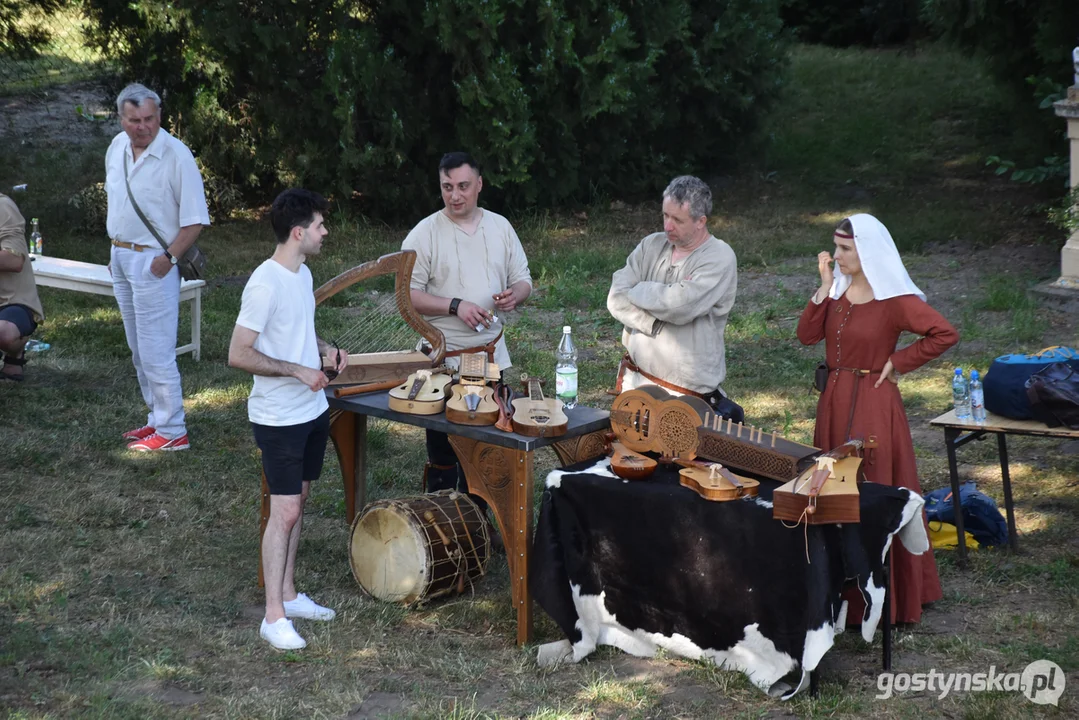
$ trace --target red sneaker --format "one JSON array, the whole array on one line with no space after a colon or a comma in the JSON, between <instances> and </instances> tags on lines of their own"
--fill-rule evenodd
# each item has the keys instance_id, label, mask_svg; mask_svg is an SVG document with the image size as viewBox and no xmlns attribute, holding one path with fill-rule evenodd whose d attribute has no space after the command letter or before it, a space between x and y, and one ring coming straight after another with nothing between
<instances>
[{"instance_id":1,"label":"red sneaker","mask_svg":"<svg viewBox=\"0 0 1079 720\"><path fill-rule=\"evenodd\" d=\"M148 425L146 425L136 429L128 431L122 434L122 438L126 440L131 440L135 441L144 439L155 433L155 428Z\"/></svg>"},{"instance_id":2,"label":"red sneaker","mask_svg":"<svg viewBox=\"0 0 1079 720\"><path fill-rule=\"evenodd\" d=\"M160 435L155 432L144 439L133 442L127 445L128 450L141 451L176 451L189 449L188 435L186 433L180 437L169 440Z\"/></svg>"}]
</instances>

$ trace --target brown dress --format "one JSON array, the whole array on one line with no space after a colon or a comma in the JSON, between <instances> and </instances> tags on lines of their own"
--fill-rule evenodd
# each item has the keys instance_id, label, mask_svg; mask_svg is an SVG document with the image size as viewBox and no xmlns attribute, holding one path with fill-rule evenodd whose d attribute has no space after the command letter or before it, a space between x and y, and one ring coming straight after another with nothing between
<instances>
[{"instance_id":1,"label":"brown dress","mask_svg":"<svg viewBox=\"0 0 1079 720\"><path fill-rule=\"evenodd\" d=\"M875 438L877 447L865 449L863 464L867 481L906 488L921 494L910 430L898 386L887 380L874 389L884 364L890 358L897 373L905 374L936 358L959 340L958 333L940 314L915 295L907 295L855 305L844 297L837 300L827 299L817 306L811 299L798 322L797 335L802 344L811 345L825 339L827 364L831 370L827 387L818 401L814 445L828 451L855 437L871 443ZM892 622L911 623L920 621L922 605L942 598L942 591L932 550L915 557L896 541L891 548ZM858 594L849 598L848 622L857 623L865 608ZM896 345L903 330L923 337L897 352ZM868 376L856 376L852 369L871 370ZM852 416L855 383L860 385Z\"/></svg>"}]
</instances>

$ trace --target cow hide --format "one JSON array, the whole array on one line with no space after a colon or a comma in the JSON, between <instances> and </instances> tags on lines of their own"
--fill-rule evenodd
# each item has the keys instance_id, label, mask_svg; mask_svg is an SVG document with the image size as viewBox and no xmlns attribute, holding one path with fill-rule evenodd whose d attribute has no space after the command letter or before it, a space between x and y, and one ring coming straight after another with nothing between
<instances>
[{"instance_id":1,"label":"cow hide","mask_svg":"<svg viewBox=\"0 0 1079 720\"><path fill-rule=\"evenodd\" d=\"M537 660L544 665L582 660L599 645L612 645L636 656L652 657L659 648L693 659L709 659L721 667L744 672L754 684L774 696L790 699L808 684L808 678L845 624L846 605L840 597L844 584L856 583L867 601L861 625L863 638L870 642L881 617L885 592L883 564L894 536L916 555L930 547L921 521L923 498L905 489L869 484L861 485L861 524L788 527L773 518L769 494L777 484L762 483L761 497L723 503L707 502L677 483L677 473L662 468L647 481L624 481L613 475L606 460L555 471L548 476L533 549L530 585L533 597L561 628L567 639L541 646Z\"/></svg>"}]
</instances>

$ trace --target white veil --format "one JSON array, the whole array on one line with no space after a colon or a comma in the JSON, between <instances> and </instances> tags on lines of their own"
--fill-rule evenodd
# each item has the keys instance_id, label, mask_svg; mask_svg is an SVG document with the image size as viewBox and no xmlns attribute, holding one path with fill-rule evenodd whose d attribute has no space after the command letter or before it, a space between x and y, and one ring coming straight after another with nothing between
<instances>
[{"instance_id":1,"label":"white veil","mask_svg":"<svg viewBox=\"0 0 1079 720\"><path fill-rule=\"evenodd\" d=\"M876 301L913 293L925 302L926 296L912 281L904 265L889 231L877 218L868 214L856 214L849 217L853 230L855 247L858 253L862 270L872 289ZM833 299L839 299L851 284L853 278L841 272L836 264L834 268L834 279L829 295Z\"/></svg>"}]
</instances>

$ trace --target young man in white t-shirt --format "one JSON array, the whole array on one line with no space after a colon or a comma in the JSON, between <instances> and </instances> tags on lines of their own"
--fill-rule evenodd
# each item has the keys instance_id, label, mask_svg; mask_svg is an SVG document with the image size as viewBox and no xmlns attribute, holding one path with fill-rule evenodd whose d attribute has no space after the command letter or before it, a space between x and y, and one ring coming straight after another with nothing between
<instances>
[{"instance_id":1,"label":"young man in white t-shirt","mask_svg":"<svg viewBox=\"0 0 1079 720\"><path fill-rule=\"evenodd\" d=\"M327 231L322 220L328 205L320 195L301 189L289 189L279 195L271 206L270 219L278 244L273 256L255 270L244 289L241 307L229 348L229 364L255 375L247 407L271 496L270 515L262 541L262 558L267 606L259 634L278 650L300 649L307 645L288 618L332 620L336 612L319 605L294 588L294 569L303 511L311 482L320 476L329 430L329 408L323 390L329 381L322 369L321 356L336 353L338 373L346 367L349 353L334 349L316 336L314 325L315 300L311 273L304 263L307 256L318 254Z\"/></svg>"}]
</instances>

